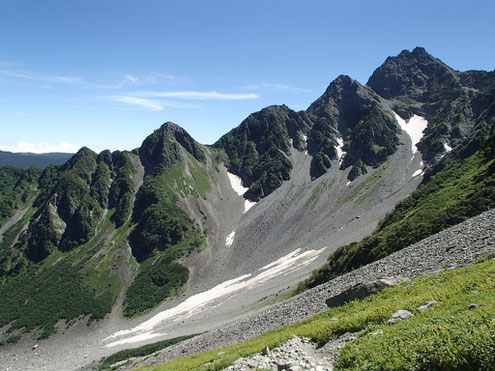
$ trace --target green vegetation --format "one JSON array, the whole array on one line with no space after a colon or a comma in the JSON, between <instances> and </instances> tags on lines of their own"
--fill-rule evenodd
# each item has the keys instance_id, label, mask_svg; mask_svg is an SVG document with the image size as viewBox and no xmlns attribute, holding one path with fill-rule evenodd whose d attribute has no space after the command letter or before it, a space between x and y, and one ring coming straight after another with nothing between
<instances>
[{"instance_id":1,"label":"green vegetation","mask_svg":"<svg viewBox=\"0 0 495 371\"><path fill-rule=\"evenodd\" d=\"M0 285L9 276L19 274L25 267L27 262L25 257L22 253L22 251L15 247L15 242L24 226L28 223L34 212L34 208L28 208L23 216L20 220L5 231L2 237L2 242L0 242Z\"/></svg>"},{"instance_id":2,"label":"green vegetation","mask_svg":"<svg viewBox=\"0 0 495 371\"><path fill-rule=\"evenodd\" d=\"M41 174L41 170L37 168L33 167L26 169L19 168L11 166L0 166L0 226L4 224L6 220L13 216L16 210L20 209L36 192L38 179Z\"/></svg>"},{"instance_id":3,"label":"green vegetation","mask_svg":"<svg viewBox=\"0 0 495 371\"><path fill-rule=\"evenodd\" d=\"M383 109L377 96L368 89L349 77L342 75L330 84L325 93L308 108L307 114L315 124L311 130L308 140L308 148L313 155L311 172L313 176L319 176L326 172L330 165L330 161L336 157L335 148L335 141L337 128L342 134L345 144L343 149L346 153L341 168L352 167L348 179L353 180L362 174L366 173L366 166L376 167L385 162L390 155L396 151L399 141L397 134L399 130L393 117Z\"/></svg>"},{"instance_id":4,"label":"green vegetation","mask_svg":"<svg viewBox=\"0 0 495 371\"><path fill-rule=\"evenodd\" d=\"M146 168L148 173L153 172L156 167L167 168L183 164L182 148L190 154L198 161L206 162L206 156L200 145L182 128L168 121L146 138L139 150L139 155Z\"/></svg>"},{"instance_id":5,"label":"green vegetation","mask_svg":"<svg viewBox=\"0 0 495 371\"><path fill-rule=\"evenodd\" d=\"M99 366L99 370L103 371L109 369L115 363L137 357L143 357L172 346L186 340L196 336L199 334L194 334L192 335L177 337L154 343L131 349L120 351L108 357L104 358L102 362Z\"/></svg>"},{"instance_id":6,"label":"green vegetation","mask_svg":"<svg viewBox=\"0 0 495 371\"><path fill-rule=\"evenodd\" d=\"M259 352L266 346L272 349L280 345L295 335L307 337L321 345L346 332L358 332L358 339L349 343L342 349L339 361L334 365L336 370L382 370L399 369L403 370L422 369L451 370L455 369L476 370L481 369L492 370L495 363L495 280L495 264L492 260L471 266L417 279L389 289L360 301L356 300L304 321L265 333L242 343L193 355L160 365L141 368L146 370L220 370L230 365L237 359ZM414 317L392 325L385 324L389 317L400 308L416 313ZM431 300L439 302L423 313L416 312L416 308ZM371 335L378 330L382 330L383 334ZM474 308L470 308L472 303L479 304Z\"/></svg>"},{"instance_id":7,"label":"green vegetation","mask_svg":"<svg viewBox=\"0 0 495 371\"><path fill-rule=\"evenodd\" d=\"M189 279L189 272L187 268L177 263L170 263L165 259L158 259L147 264L143 263L141 270L126 293L123 312L125 316L129 317L144 312L158 304L166 298L175 294Z\"/></svg>"},{"instance_id":8,"label":"green vegetation","mask_svg":"<svg viewBox=\"0 0 495 371\"><path fill-rule=\"evenodd\" d=\"M358 176L366 172L364 165L372 166L376 167L386 161L388 157L396 151L399 140L397 136L398 128L393 118L376 104L373 104L371 108L365 113L350 131L349 138L344 149L347 153L344 159L344 167L353 166L349 175L349 179L352 180Z\"/></svg>"},{"instance_id":9,"label":"green vegetation","mask_svg":"<svg viewBox=\"0 0 495 371\"><path fill-rule=\"evenodd\" d=\"M227 166L231 172L240 176L249 188L246 194L247 197L255 201L265 197L279 187L284 181L289 179L292 164L288 157L291 148L289 140L288 127L292 122L295 126L301 119L292 115L290 110L284 106L273 106L251 115L237 127L222 137L214 146L223 149L228 157ZM293 137L299 138L298 134Z\"/></svg>"},{"instance_id":10,"label":"green vegetation","mask_svg":"<svg viewBox=\"0 0 495 371\"><path fill-rule=\"evenodd\" d=\"M140 264L139 270L124 298L124 315L133 316L149 310L168 297L177 293L189 278L189 270L174 261L202 248L206 242L206 235L198 225L177 204L179 197L185 198L189 196L206 199L206 194L211 190L209 174L202 149L182 129L172 125L166 125L145 140L145 154L140 153L148 164L155 164L153 172L146 177L136 197L132 218L132 222L136 224L129 237L133 255ZM151 155L168 159L168 167L163 163L158 165L154 157L145 157ZM181 148L177 138L188 143L186 148ZM192 142L186 141L189 137Z\"/></svg>"},{"instance_id":11,"label":"green vegetation","mask_svg":"<svg viewBox=\"0 0 495 371\"><path fill-rule=\"evenodd\" d=\"M357 243L341 247L334 254L330 256L328 262L299 287L300 291L307 287L313 287L337 276L372 262L474 216L495 206L495 136L492 136L487 142L483 149L468 157L451 163L434 175L423 185L402 202L398 203L395 209L381 221L376 231L370 236Z\"/></svg>"},{"instance_id":12,"label":"green vegetation","mask_svg":"<svg viewBox=\"0 0 495 371\"><path fill-rule=\"evenodd\" d=\"M172 246L178 244L194 231L195 227L194 223L184 211L176 205L178 198L173 190L184 196L189 193L191 189L185 179L183 167L161 168L158 174L146 177L144 182L136 198L133 219L138 224L129 237L134 256L140 262L163 251Z\"/></svg>"},{"instance_id":13,"label":"green vegetation","mask_svg":"<svg viewBox=\"0 0 495 371\"><path fill-rule=\"evenodd\" d=\"M311 129L308 139L308 152L314 156L311 163L311 176L318 177L324 174L331 167L331 160L337 159L337 153L333 139L336 136L335 131L332 127L330 122L320 118L315 123Z\"/></svg>"},{"instance_id":14,"label":"green vegetation","mask_svg":"<svg viewBox=\"0 0 495 371\"><path fill-rule=\"evenodd\" d=\"M356 202L358 204L362 203L366 198L374 194L383 183L383 176L389 165L386 163L365 180L363 181L354 188L352 192L345 200L347 202L354 200L357 195L364 189L367 192L361 196Z\"/></svg>"},{"instance_id":15,"label":"green vegetation","mask_svg":"<svg viewBox=\"0 0 495 371\"><path fill-rule=\"evenodd\" d=\"M330 179L332 180L326 179L328 180L323 181L314 188L311 195L306 202L305 205L311 211L315 208L321 196L325 194L329 195L329 191L332 187L335 181L335 179Z\"/></svg>"},{"instance_id":16,"label":"green vegetation","mask_svg":"<svg viewBox=\"0 0 495 371\"><path fill-rule=\"evenodd\" d=\"M113 181L109 191L109 208L115 208L115 212L113 215L112 220L115 224L117 228L121 226L129 219L132 211L134 192L134 184L133 180L134 168L129 157L135 155L124 152L116 151L112 153Z\"/></svg>"},{"instance_id":17,"label":"green vegetation","mask_svg":"<svg viewBox=\"0 0 495 371\"><path fill-rule=\"evenodd\" d=\"M42 328L40 338L46 338L55 331L54 325L61 319L69 321L82 316L90 315L90 320L103 318L105 314L111 311L113 303L110 293L104 292L97 296L87 287L83 283L82 275L68 262L61 261L49 269L38 270L34 267L29 268L17 276L10 278L0 286L0 297L2 297L2 307L0 313L0 326L11 324L9 331L20 329L27 331Z\"/></svg>"}]
</instances>

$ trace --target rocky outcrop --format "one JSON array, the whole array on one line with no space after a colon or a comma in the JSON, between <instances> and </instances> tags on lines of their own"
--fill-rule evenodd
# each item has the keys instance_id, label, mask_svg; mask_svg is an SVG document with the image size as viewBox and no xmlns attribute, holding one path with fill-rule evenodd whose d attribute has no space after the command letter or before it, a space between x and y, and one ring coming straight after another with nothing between
<instances>
[{"instance_id":1,"label":"rocky outcrop","mask_svg":"<svg viewBox=\"0 0 495 371\"><path fill-rule=\"evenodd\" d=\"M344 291L338 295L331 297L326 300L327 307L332 307L339 306L350 301L355 300L360 300L365 298L368 296L379 293L381 291L386 288L394 286L406 280L405 278L393 277L389 278L382 278L375 280L367 282L357 284Z\"/></svg>"}]
</instances>

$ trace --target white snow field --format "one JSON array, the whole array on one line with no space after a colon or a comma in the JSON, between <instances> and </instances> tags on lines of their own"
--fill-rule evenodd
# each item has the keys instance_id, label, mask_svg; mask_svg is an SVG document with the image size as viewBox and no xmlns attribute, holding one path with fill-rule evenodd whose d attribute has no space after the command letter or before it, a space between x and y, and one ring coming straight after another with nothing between
<instances>
[{"instance_id":1,"label":"white snow field","mask_svg":"<svg viewBox=\"0 0 495 371\"><path fill-rule=\"evenodd\" d=\"M417 115L413 115L407 122L398 115L397 113L393 112L395 118L398 123L403 131L404 131L408 134L412 141L411 146L412 151L414 155L418 150L416 146L421 140L424 134L424 131L428 125L428 121L424 118Z\"/></svg>"}]
</instances>

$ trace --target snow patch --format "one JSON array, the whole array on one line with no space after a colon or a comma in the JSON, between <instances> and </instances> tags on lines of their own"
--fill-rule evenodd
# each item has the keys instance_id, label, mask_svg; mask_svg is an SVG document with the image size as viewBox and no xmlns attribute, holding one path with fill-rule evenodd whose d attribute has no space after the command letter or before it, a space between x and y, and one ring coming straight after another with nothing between
<instances>
[{"instance_id":1,"label":"snow patch","mask_svg":"<svg viewBox=\"0 0 495 371\"><path fill-rule=\"evenodd\" d=\"M412 177L417 177L415 176L421 175L421 177L424 173L422 169L419 169L415 171L412 175Z\"/></svg>"},{"instance_id":2,"label":"snow patch","mask_svg":"<svg viewBox=\"0 0 495 371\"><path fill-rule=\"evenodd\" d=\"M445 152L449 152L452 151L453 148L451 147L446 143L443 144L445 151Z\"/></svg>"},{"instance_id":3,"label":"snow patch","mask_svg":"<svg viewBox=\"0 0 495 371\"><path fill-rule=\"evenodd\" d=\"M420 142L423 136L423 132L428 125L428 121L424 118L420 116L414 115L410 118L407 122L398 115L397 113L393 112L395 118L402 130L406 132L410 136L412 143L412 151L414 155L418 150L416 145Z\"/></svg>"},{"instance_id":4,"label":"snow patch","mask_svg":"<svg viewBox=\"0 0 495 371\"><path fill-rule=\"evenodd\" d=\"M242 183L242 179L239 177L229 172L227 172L231 185L234 190L239 196L243 196L249 188L243 186ZM243 213L245 213L252 207L257 203L249 200L245 200L244 205L244 209Z\"/></svg>"},{"instance_id":5,"label":"snow patch","mask_svg":"<svg viewBox=\"0 0 495 371\"><path fill-rule=\"evenodd\" d=\"M257 275L247 274L224 282L204 292L191 296L183 302L175 307L161 312L139 325L131 329L119 331L102 340L107 342L113 339L122 338L104 345L107 347L113 347L118 345L142 341L162 335L155 328L160 325L170 323L170 321L179 321L191 316L205 309L205 307L212 307L230 299L234 296L243 292L247 289L257 286L277 276L290 273L313 262L326 248L326 246L318 250L308 250L303 252L298 249L270 264L263 267Z\"/></svg>"},{"instance_id":6,"label":"snow patch","mask_svg":"<svg viewBox=\"0 0 495 371\"><path fill-rule=\"evenodd\" d=\"M256 202L249 200L246 199L244 205L244 213L245 213L256 204Z\"/></svg>"},{"instance_id":7,"label":"snow patch","mask_svg":"<svg viewBox=\"0 0 495 371\"><path fill-rule=\"evenodd\" d=\"M235 231L232 231L226 238L226 246L230 247L233 244L235 236Z\"/></svg>"},{"instance_id":8,"label":"snow patch","mask_svg":"<svg viewBox=\"0 0 495 371\"><path fill-rule=\"evenodd\" d=\"M351 181L348 181L346 184L346 186L349 186L351 183Z\"/></svg>"},{"instance_id":9,"label":"snow patch","mask_svg":"<svg viewBox=\"0 0 495 371\"><path fill-rule=\"evenodd\" d=\"M306 135L302 134L302 138L304 142L307 142L308 138Z\"/></svg>"},{"instance_id":10,"label":"snow patch","mask_svg":"<svg viewBox=\"0 0 495 371\"><path fill-rule=\"evenodd\" d=\"M242 183L242 179L236 175L232 174L233 173L227 172L232 187L236 193L240 196L244 195L244 194L248 189L248 188L243 186Z\"/></svg>"},{"instance_id":11,"label":"snow patch","mask_svg":"<svg viewBox=\"0 0 495 371\"><path fill-rule=\"evenodd\" d=\"M342 163L343 159L346 154L346 153L344 150L343 152L344 142L342 138L336 138L338 145L336 148L337 152L337 157L339 161L339 163Z\"/></svg>"}]
</instances>

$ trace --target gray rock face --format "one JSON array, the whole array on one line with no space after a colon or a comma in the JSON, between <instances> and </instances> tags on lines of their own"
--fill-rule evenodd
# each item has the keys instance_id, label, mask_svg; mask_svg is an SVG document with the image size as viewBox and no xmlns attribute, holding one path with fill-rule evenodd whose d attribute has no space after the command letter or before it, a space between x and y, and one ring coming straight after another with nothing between
<instances>
[{"instance_id":1,"label":"gray rock face","mask_svg":"<svg viewBox=\"0 0 495 371\"><path fill-rule=\"evenodd\" d=\"M407 310L399 310L393 314L387 322L389 324L393 324L409 318L414 317L414 314Z\"/></svg>"},{"instance_id":2,"label":"gray rock face","mask_svg":"<svg viewBox=\"0 0 495 371\"><path fill-rule=\"evenodd\" d=\"M346 290L338 295L332 297L326 300L327 307L332 307L339 306L347 302L358 299L363 299L370 295L376 294L386 288L395 286L400 283L405 281L407 279L396 277L398 278L383 278L363 283L359 283Z\"/></svg>"}]
</instances>

